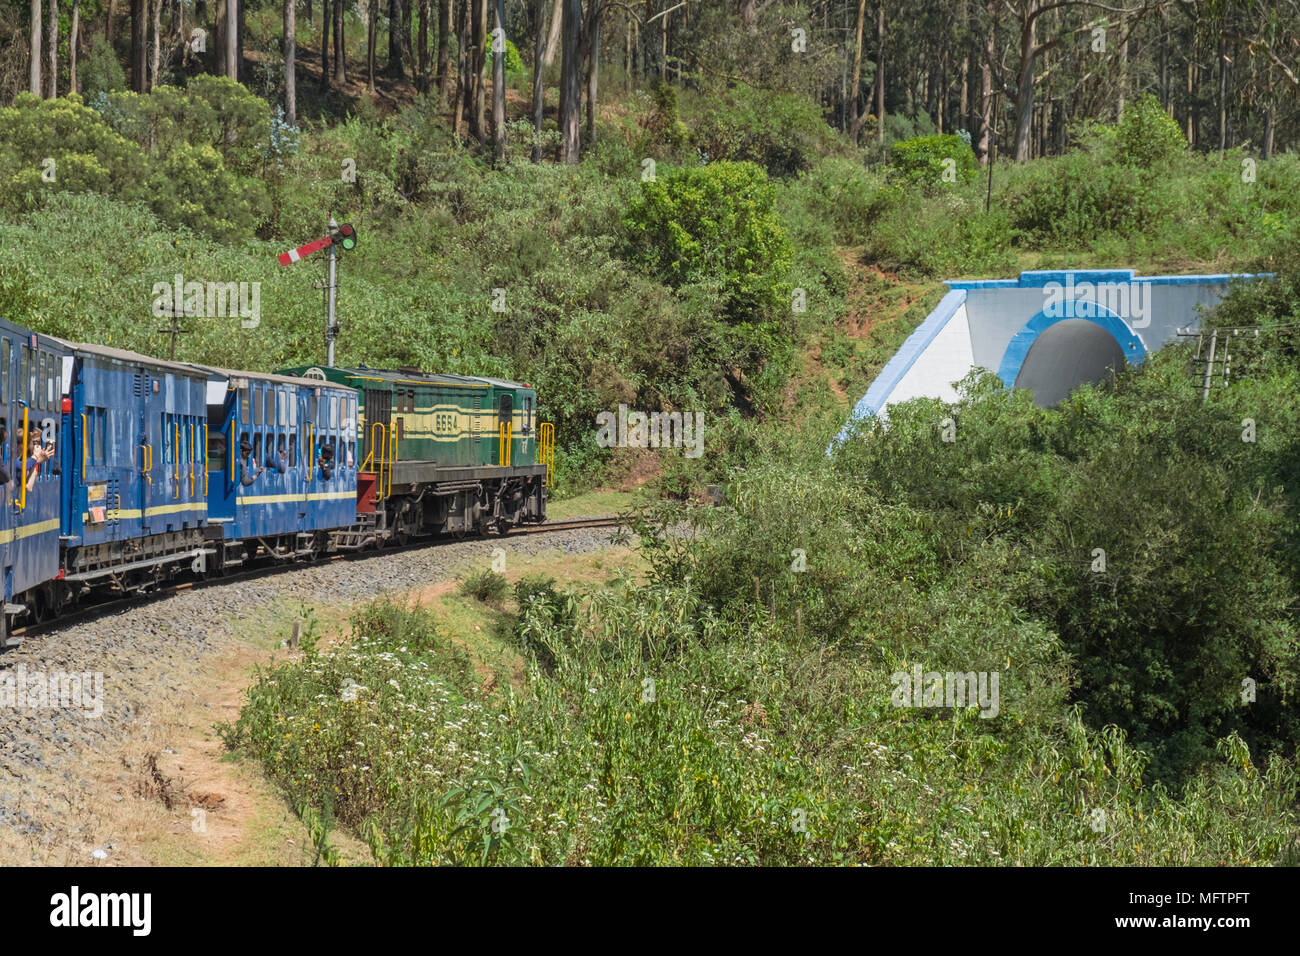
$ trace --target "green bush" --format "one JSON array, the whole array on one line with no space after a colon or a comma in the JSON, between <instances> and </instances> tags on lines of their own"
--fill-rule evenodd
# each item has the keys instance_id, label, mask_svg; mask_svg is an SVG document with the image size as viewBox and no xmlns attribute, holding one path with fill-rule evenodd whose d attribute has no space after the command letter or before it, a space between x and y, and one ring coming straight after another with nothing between
<instances>
[{"instance_id":1,"label":"green bush","mask_svg":"<svg viewBox=\"0 0 1300 956\"><path fill-rule=\"evenodd\" d=\"M78 77L81 94L88 101L101 92L114 92L126 89L127 81L125 72L115 52L101 36L96 34L93 38L89 52L78 64Z\"/></svg>"},{"instance_id":2,"label":"green bush","mask_svg":"<svg viewBox=\"0 0 1300 956\"><path fill-rule=\"evenodd\" d=\"M1172 158L1186 148L1186 141L1178 124L1164 109L1156 96L1147 92L1126 107L1117 131L1118 155L1122 162L1141 167L1148 168Z\"/></svg>"},{"instance_id":3,"label":"green bush","mask_svg":"<svg viewBox=\"0 0 1300 956\"><path fill-rule=\"evenodd\" d=\"M141 198L146 172L146 157L138 146L111 130L95 111L85 106L77 94L44 101L27 93L20 93L11 107L0 109L0 208L13 212L23 212L41 205L49 196L62 192L94 191L129 199Z\"/></svg>"},{"instance_id":4,"label":"green bush","mask_svg":"<svg viewBox=\"0 0 1300 956\"><path fill-rule=\"evenodd\" d=\"M1106 234L1131 235L1152 227L1166 215L1166 209L1142 171L1131 166L1099 163L1085 152L1076 152L1041 160L1016 172L1002 190L1002 201L1010 210L1014 226L1034 243L1084 245Z\"/></svg>"},{"instance_id":5,"label":"green bush","mask_svg":"<svg viewBox=\"0 0 1300 956\"><path fill-rule=\"evenodd\" d=\"M522 74L525 69L524 64L516 46L508 37L505 41L505 71L507 75ZM496 55L495 51L489 45L488 54L488 69L489 75L494 68L492 60Z\"/></svg>"},{"instance_id":6,"label":"green bush","mask_svg":"<svg viewBox=\"0 0 1300 956\"><path fill-rule=\"evenodd\" d=\"M891 172L896 181L932 192L953 184L972 183L978 174L978 165L974 152L966 141L955 135L930 135L894 142L891 151Z\"/></svg>"},{"instance_id":7,"label":"green bush","mask_svg":"<svg viewBox=\"0 0 1300 956\"><path fill-rule=\"evenodd\" d=\"M709 102L694 125L692 138L706 163L724 160L751 162L761 166L773 177L789 176L810 168L816 158L834 148L835 134L826 124L816 103L806 96L758 89L738 84Z\"/></svg>"},{"instance_id":8,"label":"green bush","mask_svg":"<svg viewBox=\"0 0 1300 956\"><path fill-rule=\"evenodd\" d=\"M731 320L750 320L781 304L791 251L773 204L775 193L763 170L751 163L717 162L701 168L677 169L652 181L644 182L623 218L630 235L633 257L651 266L670 286L711 285L718 288Z\"/></svg>"},{"instance_id":9,"label":"green bush","mask_svg":"<svg viewBox=\"0 0 1300 956\"><path fill-rule=\"evenodd\" d=\"M497 572L486 570L472 574L458 584L458 593L492 605L500 605L507 591L508 585L506 578Z\"/></svg>"}]
</instances>

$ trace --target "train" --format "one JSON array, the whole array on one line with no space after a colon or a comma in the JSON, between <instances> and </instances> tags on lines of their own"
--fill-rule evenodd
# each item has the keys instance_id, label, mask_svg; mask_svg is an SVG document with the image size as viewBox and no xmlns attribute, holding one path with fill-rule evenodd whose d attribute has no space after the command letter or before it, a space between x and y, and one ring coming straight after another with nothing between
<instances>
[{"instance_id":1,"label":"train","mask_svg":"<svg viewBox=\"0 0 1300 956\"><path fill-rule=\"evenodd\" d=\"M42 622L95 595L144 593L180 575L219 576L253 563L315 560L329 554L403 544L418 536L506 534L521 524L544 522L554 463L554 426L539 420L536 389L521 381L435 374L412 368L384 369L303 366L264 373L153 358L133 351L60 339L0 319L0 527L4 609L0 617L0 646L9 647L14 627Z\"/></svg>"}]
</instances>

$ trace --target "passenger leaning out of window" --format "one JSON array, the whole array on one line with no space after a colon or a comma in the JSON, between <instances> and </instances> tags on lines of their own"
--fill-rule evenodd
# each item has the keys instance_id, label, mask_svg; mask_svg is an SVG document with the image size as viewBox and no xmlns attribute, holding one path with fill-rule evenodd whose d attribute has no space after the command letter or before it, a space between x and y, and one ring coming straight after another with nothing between
<instances>
[{"instance_id":1,"label":"passenger leaning out of window","mask_svg":"<svg viewBox=\"0 0 1300 956\"><path fill-rule=\"evenodd\" d=\"M31 448L31 453L27 461L27 479L26 486L29 493L33 491L43 464L53 457L53 444L43 445L39 434L32 435Z\"/></svg>"},{"instance_id":2,"label":"passenger leaning out of window","mask_svg":"<svg viewBox=\"0 0 1300 956\"><path fill-rule=\"evenodd\" d=\"M265 471L265 467L258 467L256 460L251 457L252 445L246 440L240 440L240 485L246 487L252 485L261 474Z\"/></svg>"},{"instance_id":3,"label":"passenger leaning out of window","mask_svg":"<svg viewBox=\"0 0 1300 956\"><path fill-rule=\"evenodd\" d=\"M322 477L327 482L331 477L334 466L334 450L332 444L326 444L320 451L317 464L321 471Z\"/></svg>"}]
</instances>

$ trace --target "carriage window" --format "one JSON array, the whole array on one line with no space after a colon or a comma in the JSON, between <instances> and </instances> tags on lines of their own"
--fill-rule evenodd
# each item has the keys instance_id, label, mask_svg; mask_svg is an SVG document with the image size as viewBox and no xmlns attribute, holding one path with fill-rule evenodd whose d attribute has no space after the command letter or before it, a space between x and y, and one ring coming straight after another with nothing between
<instances>
[{"instance_id":1,"label":"carriage window","mask_svg":"<svg viewBox=\"0 0 1300 956\"><path fill-rule=\"evenodd\" d=\"M314 393L308 396L307 413L308 421L314 423L319 424L317 412L318 399L318 395Z\"/></svg>"},{"instance_id":2,"label":"carriage window","mask_svg":"<svg viewBox=\"0 0 1300 956\"><path fill-rule=\"evenodd\" d=\"M525 434L529 432L531 427L531 420L532 408L531 410L532 399L526 396L523 400L523 410L521 418L522 421L521 430Z\"/></svg>"},{"instance_id":3,"label":"carriage window","mask_svg":"<svg viewBox=\"0 0 1300 956\"><path fill-rule=\"evenodd\" d=\"M27 392L29 402L34 404L38 401L37 378L38 363L34 354L30 358L28 369L27 381L25 385Z\"/></svg>"},{"instance_id":4,"label":"carriage window","mask_svg":"<svg viewBox=\"0 0 1300 956\"><path fill-rule=\"evenodd\" d=\"M50 354L47 369L48 374L47 395L48 407L54 410L58 410L58 405L56 400L58 393L58 377L56 356Z\"/></svg>"},{"instance_id":5,"label":"carriage window","mask_svg":"<svg viewBox=\"0 0 1300 956\"><path fill-rule=\"evenodd\" d=\"M296 393L290 392L288 396L288 424L292 427L296 428L298 421Z\"/></svg>"},{"instance_id":6,"label":"carriage window","mask_svg":"<svg viewBox=\"0 0 1300 956\"><path fill-rule=\"evenodd\" d=\"M348 467L353 467L355 464L355 441L351 442L348 442L347 449L348 447L348 454L347 461Z\"/></svg>"},{"instance_id":7,"label":"carriage window","mask_svg":"<svg viewBox=\"0 0 1300 956\"><path fill-rule=\"evenodd\" d=\"M12 342L5 337L0 355L0 402L8 403L10 399L9 387L10 375L10 369L12 361Z\"/></svg>"},{"instance_id":8,"label":"carriage window","mask_svg":"<svg viewBox=\"0 0 1300 956\"><path fill-rule=\"evenodd\" d=\"M249 386L245 386L239 391L240 411L240 420L242 424L250 424L250 396L251 390Z\"/></svg>"},{"instance_id":9,"label":"carriage window","mask_svg":"<svg viewBox=\"0 0 1300 956\"><path fill-rule=\"evenodd\" d=\"M277 390L277 422L280 427L284 427L288 425L288 394L283 390Z\"/></svg>"},{"instance_id":10,"label":"carriage window","mask_svg":"<svg viewBox=\"0 0 1300 956\"><path fill-rule=\"evenodd\" d=\"M290 467L296 467L298 462L297 459L297 434L291 434L289 438L288 455L288 463Z\"/></svg>"},{"instance_id":11,"label":"carriage window","mask_svg":"<svg viewBox=\"0 0 1300 956\"><path fill-rule=\"evenodd\" d=\"M263 465L262 458L262 442L263 436L259 433L253 436L251 459L259 464L259 467Z\"/></svg>"},{"instance_id":12,"label":"carriage window","mask_svg":"<svg viewBox=\"0 0 1300 956\"><path fill-rule=\"evenodd\" d=\"M209 471L221 471L226 460L226 442L225 435L219 431L209 431L207 439L207 459Z\"/></svg>"},{"instance_id":13,"label":"carriage window","mask_svg":"<svg viewBox=\"0 0 1300 956\"><path fill-rule=\"evenodd\" d=\"M33 404L38 408L44 408L43 388L39 385L45 380L46 354L42 351L38 351L35 374L35 380L37 384L33 391Z\"/></svg>"},{"instance_id":14,"label":"carriage window","mask_svg":"<svg viewBox=\"0 0 1300 956\"><path fill-rule=\"evenodd\" d=\"M330 420L332 427L337 429L339 425L339 417L338 413L339 405L339 400L338 396L330 396Z\"/></svg>"},{"instance_id":15,"label":"carriage window","mask_svg":"<svg viewBox=\"0 0 1300 956\"><path fill-rule=\"evenodd\" d=\"M261 396L259 392L254 390L252 397L252 414L253 412L252 424L259 425L263 424L263 404Z\"/></svg>"},{"instance_id":16,"label":"carriage window","mask_svg":"<svg viewBox=\"0 0 1300 956\"><path fill-rule=\"evenodd\" d=\"M265 398L265 423L269 426L273 426L276 420L275 413L275 391L273 387L267 387L264 392Z\"/></svg>"},{"instance_id":17,"label":"carriage window","mask_svg":"<svg viewBox=\"0 0 1300 956\"><path fill-rule=\"evenodd\" d=\"M17 396L18 400L26 400L27 396L26 385L28 374L28 366L30 359L30 347L26 345L22 345L20 354Z\"/></svg>"}]
</instances>

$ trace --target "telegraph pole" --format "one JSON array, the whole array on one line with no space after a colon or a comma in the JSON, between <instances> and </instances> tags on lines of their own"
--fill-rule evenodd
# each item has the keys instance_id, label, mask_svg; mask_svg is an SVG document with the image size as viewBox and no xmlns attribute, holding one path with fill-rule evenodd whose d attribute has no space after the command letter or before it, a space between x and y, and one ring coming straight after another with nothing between
<instances>
[{"instance_id":1,"label":"telegraph pole","mask_svg":"<svg viewBox=\"0 0 1300 956\"><path fill-rule=\"evenodd\" d=\"M1213 371L1217 341L1217 329L1213 329L1211 335L1208 352L1202 385L1201 398L1203 404L1208 400Z\"/></svg>"},{"instance_id":2,"label":"telegraph pole","mask_svg":"<svg viewBox=\"0 0 1300 956\"><path fill-rule=\"evenodd\" d=\"M166 314L170 319L170 327L166 329L159 329L158 334L170 335L169 361L175 361L178 337L183 334L188 334L190 330L181 328L179 322L180 317L190 317L201 314L200 312L191 312L182 308L178 311L175 306L169 306Z\"/></svg>"}]
</instances>

